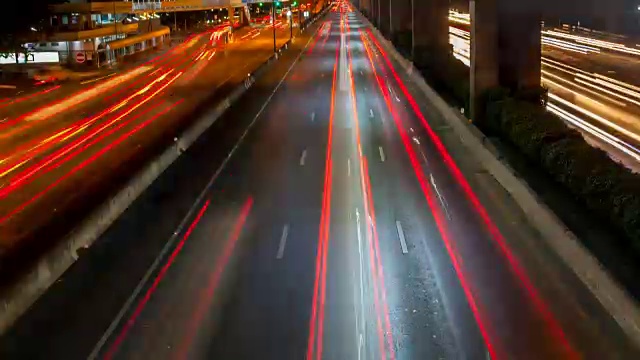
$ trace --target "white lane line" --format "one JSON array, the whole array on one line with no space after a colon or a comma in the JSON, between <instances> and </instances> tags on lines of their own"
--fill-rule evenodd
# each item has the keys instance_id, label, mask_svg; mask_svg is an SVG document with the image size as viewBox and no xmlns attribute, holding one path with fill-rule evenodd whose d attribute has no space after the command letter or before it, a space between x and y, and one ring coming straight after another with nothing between
<instances>
[{"instance_id":1,"label":"white lane line","mask_svg":"<svg viewBox=\"0 0 640 360\"><path fill-rule=\"evenodd\" d=\"M351 174L351 162L349 157L348 159L347 164L348 170L347 168L348 172L348 175L350 178Z\"/></svg>"},{"instance_id":2,"label":"white lane line","mask_svg":"<svg viewBox=\"0 0 640 360\"><path fill-rule=\"evenodd\" d=\"M307 150L305 149L302 153L300 160L300 166L304 166L305 164L305 162L307 154Z\"/></svg>"},{"instance_id":3,"label":"white lane line","mask_svg":"<svg viewBox=\"0 0 640 360\"><path fill-rule=\"evenodd\" d=\"M276 259L282 259L284 255L285 248L289 230L289 226L288 224L283 227L283 229L278 249L276 257Z\"/></svg>"},{"instance_id":4,"label":"white lane line","mask_svg":"<svg viewBox=\"0 0 640 360\"><path fill-rule=\"evenodd\" d=\"M403 255L408 253L408 249L406 243L404 232L400 221L396 221L396 226L401 246L402 251Z\"/></svg>"},{"instance_id":5,"label":"white lane line","mask_svg":"<svg viewBox=\"0 0 640 360\"><path fill-rule=\"evenodd\" d=\"M379 145L379 149L380 157L382 162L385 162L385 155L382 147L380 146Z\"/></svg>"},{"instance_id":6,"label":"white lane line","mask_svg":"<svg viewBox=\"0 0 640 360\"><path fill-rule=\"evenodd\" d=\"M360 309L363 320L365 317L364 292L364 264L362 248L362 237L360 219L360 213L357 207L355 211L356 216L357 232L358 245L359 261L359 279L360 301ZM364 320L361 324L362 329L360 331L361 336L359 345L364 349L365 347L364 338L363 340L362 334L364 331Z\"/></svg>"},{"instance_id":7,"label":"white lane line","mask_svg":"<svg viewBox=\"0 0 640 360\"><path fill-rule=\"evenodd\" d=\"M400 102L400 98L399 98L389 82L387 82L387 86L389 91L394 97L397 102Z\"/></svg>"},{"instance_id":8,"label":"white lane line","mask_svg":"<svg viewBox=\"0 0 640 360\"><path fill-rule=\"evenodd\" d=\"M296 58L276 86L252 120L220 166L212 176L209 181L178 226L176 230L167 242L152 264L127 300L88 356L88 360L95 360L106 343L140 294L160 264L163 259L177 240L180 234L187 225L188 220L192 218L199 207L203 202L205 197L210 190L214 183L242 143L251 129L267 107L293 69L298 63L304 52L303 50ZM304 50L308 47L313 37L311 37L306 44Z\"/></svg>"},{"instance_id":9,"label":"white lane line","mask_svg":"<svg viewBox=\"0 0 640 360\"><path fill-rule=\"evenodd\" d=\"M370 118L374 118L374 114L372 109L370 109Z\"/></svg>"},{"instance_id":10,"label":"white lane line","mask_svg":"<svg viewBox=\"0 0 640 360\"><path fill-rule=\"evenodd\" d=\"M311 117L311 121L314 122L316 114L314 113L316 112L312 112Z\"/></svg>"},{"instance_id":11,"label":"white lane line","mask_svg":"<svg viewBox=\"0 0 640 360\"><path fill-rule=\"evenodd\" d=\"M340 67L339 74L339 91L348 91L349 81L346 44L346 34L341 34L341 44L339 58L339 63Z\"/></svg>"},{"instance_id":12,"label":"white lane line","mask_svg":"<svg viewBox=\"0 0 640 360\"><path fill-rule=\"evenodd\" d=\"M105 76L100 77L93 79L84 81L80 83L81 85L88 84L94 82L99 81L112 76L116 75L116 72L109 74Z\"/></svg>"},{"instance_id":13,"label":"white lane line","mask_svg":"<svg viewBox=\"0 0 640 360\"><path fill-rule=\"evenodd\" d=\"M444 210L446 215L449 220L451 219L450 214L448 210L448 207L447 202L443 195L440 193L435 181L433 174L430 174L430 180L433 187Z\"/></svg>"}]
</instances>

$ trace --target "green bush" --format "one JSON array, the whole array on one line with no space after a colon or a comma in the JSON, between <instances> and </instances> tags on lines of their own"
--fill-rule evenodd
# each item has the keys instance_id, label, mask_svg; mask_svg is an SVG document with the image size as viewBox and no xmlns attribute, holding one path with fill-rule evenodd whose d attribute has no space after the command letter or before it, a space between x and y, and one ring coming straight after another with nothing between
<instances>
[{"instance_id":1,"label":"green bush","mask_svg":"<svg viewBox=\"0 0 640 360\"><path fill-rule=\"evenodd\" d=\"M578 200L599 217L607 220L627 236L631 246L640 252L640 175L634 173L612 159L603 151L590 146L578 132L567 127L563 121L533 102L531 97L526 97L527 101L509 97L499 100L495 92L485 98L491 100L487 107L486 119L488 128L500 134L524 153L530 160L539 165ZM534 98L539 95L530 92Z\"/></svg>"}]
</instances>

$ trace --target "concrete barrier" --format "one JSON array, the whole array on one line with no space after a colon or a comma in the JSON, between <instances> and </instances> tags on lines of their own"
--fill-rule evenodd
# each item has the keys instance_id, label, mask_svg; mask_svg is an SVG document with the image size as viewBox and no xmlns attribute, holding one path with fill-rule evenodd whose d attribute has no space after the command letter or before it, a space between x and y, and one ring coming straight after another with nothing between
<instances>
[{"instance_id":1,"label":"concrete barrier","mask_svg":"<svg viewBox=\"0 0 640 360\"><path fill-rule=\"evenodd\" d=\"M636 345L640 346L640 311L636 303L588 250L580 242L576 237L524 181L517 177L509 165L500 160L501 156L484 135L455 109L449 106L426 82L412 62L402 56L395 48L363 15L365 24L371 28L378 41L385 49L403 68L406 73L449 124L462 143L477 160L501 185L512 197L526 215L529 221L540 233L549 246L566 263Z\"/></svg>"},{"instance_id":2,"label":"concrete barrier","mask_svg":"<svg viewBox=\"0 0 640 360\"><path fill-rule=\"evenodd\" d=\"M279 58L274 54L256 68L254 72L247 77L252 80L243 82L236 86L226 98L220 101L214 109L202 115L178 137L176 137L174 143L134 175L128 183L110 199L101 205L86 218L71 233L49 252L42 257L32 269L16 282L16 284L0 294L0 302L3 307L0 313L0 334L4 333L13 323L22 314L78 259L78 250L87 248L102 235L115 220L187 149L235 102L254 84L256 79L263 75L268 69L270 65ZM290 40L280 47L279 52L286 51L290 46Z\"/></svg>"}]
</instances>

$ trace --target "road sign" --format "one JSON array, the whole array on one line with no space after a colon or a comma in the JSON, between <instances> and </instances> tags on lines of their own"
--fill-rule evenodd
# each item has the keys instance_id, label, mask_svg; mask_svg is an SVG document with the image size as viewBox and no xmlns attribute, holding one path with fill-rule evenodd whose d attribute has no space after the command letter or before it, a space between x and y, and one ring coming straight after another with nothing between
<instances>
[{"instance_id":1,"label":"road sign","mask_svg":"<svg viewBox=\"0 0 640 360\"><path fill-rule=\"evenodd\" d=\"M76 53L76 61L79 63L84 63L86 59L86 56L84 52L80 52Z\"/></svg>"}]
</instances>

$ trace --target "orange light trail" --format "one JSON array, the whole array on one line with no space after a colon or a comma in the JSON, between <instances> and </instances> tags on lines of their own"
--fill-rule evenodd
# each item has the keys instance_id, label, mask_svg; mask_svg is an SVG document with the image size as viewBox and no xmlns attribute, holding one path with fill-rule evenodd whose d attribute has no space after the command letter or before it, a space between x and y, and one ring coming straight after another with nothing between
<instances>
[{"instance_id":1,"label":"orange light trail","mask_svg":"<svg viewBox=\"0 0 640 360\"><path fill-rule=\"evenodd\" d=\"M90 141L92 138L113 124L122 119L150 100L162 91L178 78L183 73L179 73L154 92L134 105L118 116L97 129L84 136L77 141L62 148L52 154L30 168L24 171L16 178L12 179L8 186L0 189L0 199L4 198L17 189L26 184L32 181L36 173L40 176L44 173L40 170L46 169L48 172L62 163L57 161L71 152L83 144ZM70 157L66 157L64 161L68 161Z\"/></svg>"},{"instance_id":2,"label":"orange light trail","mask_svg":"<svg viewBox=\"0 0 640 360\"><path fill-rule=\"evenodd\" d=\"M121 136L117 139L104 147L99 151L76 166L68 172L66 174L50 184L27 201L22 203L7 214L1 217L0 218L0 226L6 222L12 217L21 212L30 205L53 189L61 183L89 165L116 146L125 141L161 116L180 104L183 100L169 106L165 109Z\"/></svg>"},{"instance_id":3,"label":"orange light trail","mask_svg":"<svg viewBox=\"0 0 640 360\"><path fill-rule=\"evenodd\" d=\"M10 105L14 105L21 102L40 96L58 89L62 86L58 85L57 85L52 87L51 87L35 93L23 96L24 97L16 98L7 98L0 101L0 109Z\"/></svg>"}]
</instances>

